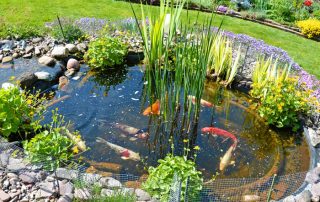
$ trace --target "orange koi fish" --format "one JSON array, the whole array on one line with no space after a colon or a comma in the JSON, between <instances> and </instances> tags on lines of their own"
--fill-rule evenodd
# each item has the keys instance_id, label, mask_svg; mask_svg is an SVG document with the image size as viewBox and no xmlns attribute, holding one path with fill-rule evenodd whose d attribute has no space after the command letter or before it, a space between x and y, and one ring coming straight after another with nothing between
<instances>
[{"instance_id":1,"label":"orange koi fish","mask_svg":"<svg viewBox=\"0 0 320 202\"><path fill-rule=\"evenodd\" d=\"M213 107L214 105L210 102L203 99L201 99L200 102L201 106L206 107ZM197 101L196 97L194 96L189 95L188 97L189 101L190 99L192 103L195 104Z\"/></svg>"},{"instance_id":2,"label":"orange koi fish","mask_svg":"<svg viewBox=\"0 0 320 202\"><path fill-rule=\"evenodd\" d=\"M156 102L152 104L152 105L148 107L143 111L143 115L146 116L151 115L149 114L160 115L160 101L158 100L156 100Z\"/></svg>"}]
</instances>

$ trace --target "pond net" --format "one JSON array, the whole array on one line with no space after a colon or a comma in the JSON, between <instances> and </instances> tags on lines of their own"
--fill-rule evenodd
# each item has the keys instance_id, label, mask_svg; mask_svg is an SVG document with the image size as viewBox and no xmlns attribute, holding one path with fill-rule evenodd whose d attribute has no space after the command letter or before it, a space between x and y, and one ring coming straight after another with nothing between
<instances>
[{"instance_id":1,"label":"pond net","mask_svg":"<svg viewBox=\"0 0 320 202\"><path fill-rule=\"evenodd\" d=\"M188 178L187 182L182 182L180 178L176 175L174 175L170 190L169 199L170 202L186 201L198 202L217 201L221 202L228 201L255 201L280 200L295 193L303 185L307 172L299 172L299 173L259 178L239 178L217 179L211 181L203 184L201 192L197 192L193 189L192 184ZM10 162L4 162L4 156L10 156L13 160L24 159L25 155L22 148L12 143L4 142L6 141L0 137L0 166L4 172L18 172L17 171L40 169L48 162L47 157L43 156L43 161L35 164L28 163L23 161L24 165L19 170L19 165L22 161ZM118 180L127 187L132 188L141 188L141 184L146 180L146 177L140 177L128 174L111 174L107 177L112 177ZM74 178L81 181L88 167L73 161L66 161L61 163L63 167L79 173ZM4 171L3 164L10 165L11 168L7 166Z\"/></svg>"}]
</instances>

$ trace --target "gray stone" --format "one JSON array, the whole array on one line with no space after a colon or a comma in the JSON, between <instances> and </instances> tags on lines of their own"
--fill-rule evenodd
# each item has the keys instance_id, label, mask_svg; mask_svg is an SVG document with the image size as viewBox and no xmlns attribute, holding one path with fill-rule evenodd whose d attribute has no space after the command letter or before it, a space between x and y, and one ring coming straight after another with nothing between
<instances>
[{"instance_id":1,"label":"gray stone","mask_svg":"<svg viewBox=\"0 0 320 202\"><path fill-rule=\"evenodd\" d=\"M42 41L43 39L41 37L38 37L33 39L32 40L33 43L38 43Z\"/></svg>"},{"instance_id":2,"label":"gray stone","mask_svg":"<svg viewBox=\"0 0 320 202\"><path fill-rule=\"evenodd\" d=\"M38 56L42 53L41 52L39 48L40 47L35 47L35 55Z\"/></svg>"},{"instance_id":3,"label":"gray stone","mask_svg":"<svg viewBox=\"0 0 320 202\"><path fill-rule=\"evenodd\" d=\"M72 195L74 194L67 194L65 195L60 197L57 202L72 202L74 196Z\"/></svg>"},{"instance_id":4,"label":"gray stone","mask_svg":"<svg viewBox=\"0 0 320 202\"><path fill-rule=\"evenodd\" d=\"M292 195L289 196L284 199L283 198L283 202L296 202L295 197Z\"/></svg>"},{"instance_id":5,"label":"gray stone","mask_svg":"<svg viewBox=\"0 0 320 202\"><path fill-rule=\"evenodd\" d=\"M87 200L92 198L92 196L87 188L78 189L76 188L74 193L74 197L77 199L83 200Z\"/></svg>"},{"instance_id":6,"label":"gray stone","mask_svg":"<svg viewBox=\"0 0 320 202\"><path fill-rule=\"evenodd\" d=\"M2 59L2 63L9 63L13 61L13 57L9 56L7 56Z\"/></svg>"},{"instance_id":7,"label":"gray stone","mask_svg":"<svg viewBox=\"0 0 320 202\"><path fill-rule=\"evenodd\" d=\"M32 53L33 50L34 52L34 47L32 46L27 46L25 49L25 53L27 54Z\"/></svg>"},{"instance_id":8,"label":"gray stone","mask_svg":"<svg viewBox=\"0 0 320 202\"><path fill-rule=\"evenodd\" d=\"M5 40L3 47L2 45L2 50L7 52L8 51L9 51L13 50L14 46L14 42L12 41L7 40L6 42Z\"/></svg>"},{"instance_id":9,"label":"gray stone","mask_svg":"<svg viewBox=\"0 0 320 202\"><path fill-rule=\"evenodd\" d=\"M39 80L51 81L52 79L52 75L51 77L50 73L42 71L43 72L35 72L34 74L38 79Z\"/></svg>"},{"instance_id":10,"label":"gray stone","mask_svg":"<svg viewBox=\"0 0 320 202\"><path fill-rule=\"evenodd\" d=\"M41 182L39 185L40 189L36 192L35 198L38 199L45 199L50 197L56 194L56 190L54 184L51 182Z\"/></svg>"},{"instance_id":11,"label":"gray stone","mask_svg":"<svg viewBox=\"0 0 320 202\"><path fill-rule=\"evenodd\" d=\"M315 183L320 180L320 167L317 167L313 169L307 173L305 181L311 184Z\"/></svg>"},{"instance_id":12,"label":"gray stone","mask_svg":"<svg viewBox=\"0 0 320 202\"><path fill-rule=\"evenodd\" d=\"M17 174L13 173L9 173L7 174L8 178L17 178L19 176Z\"/></svg>"},{"instance_id":13,"label":"gray stone","mask_svg":"<svg viewBox=\"0 0 320 202\"><path fill-rule=\"evenodd\" d=\"M48 56L43 56L39 58L38 62L41 64L49 66L53 66L55 64L55 60L52 58Z\"/></svg>"},{"instance_id":14,"label":"gray stone","mask_svg":"<svg viewBox=\"0 0 320 202\"><path fill-rule=\"evenodd\" d=\"M136 188L135 193L137 197L137 200L140 201L147 201L151 199L150 195L148 193L141 189L137 189Z\"/></svg>"},{"instance_id":15,"label":"gray stone","mask_svg":"<svg viewBox=\"0 0 320 202\"><path fill-rule=\"evenodd\" d=\"M311 188L310 192L311 191L312 196L320 196L320 183L316 183L318 184L312 184Z\"/></svg>"},{"instance_id":16,"label":"gray stone","mask_svg":"<svg viewBox=\"0 0 320 202\"><path fill-rule=\"evenodd\" d=\"M73 184L69 182L65 182L59 181L59 194L63 196L63 195L70 194L74 192L74 188Z\"/></svg>"},{"instance_id":17,"label":"gray stone","mask_svg":"<svg viewBox=\"0 0 320 202\"><path fill-rule=\"evenodd\" d=\"M67 64L67 68L68 70L73 69L77 71L80 69L80 65L79 61L78 61L75 59L72 58L68 60Z\"/></svg>"},{"instance_id":18,"label":"gray stone","mask_svg":"<svg viewBox=\"0 0 320 202\"><path fill-rule=\"evenodd\" d=\"M20 173L19 177L23 183L31 184L35 183L37 179L36 180L36 175L38 175L34 172L26 172L21 174Z\"/></svg>"},{"instance_id":19,"label":"gray stone","mask_svg":"<svg viewBox=\"0 0 320 202\"><path fill-rule=\"evenodd\" d=\"M9 156L10 158L9 154L8 154L5 152L1 152L0 155L0 160L1 166L7 166L7 165L9 161Z\"/></svg>"},{"instance_id":20,"label":"gray stone","mask_svg":"<svg viewBox=\"0 0 320 202\"><path fill-rule=\"evenodd\" d=\"M68 49L62 46L57 46L55 47L54 47L51 53L51 56L55 58L59 59L67 57L69 53L68 54Z\"/></svg>"},{"instance_id":21,"label":"gray stone","mask_svg":"<svg viewBox=\"0 0 320 202\"><path fill-rule=\"evenodd\" d=\"M64 168L59 168L56 170L56 174L58 178L71 180L74 179L78 178L79 176L79 171L75 170L68 169Z\"/></svg>"},{"instance_id":22,"label":"gray stone","mask_svg":"<svg viewBox=\"0 0 320 202\"><path fill-rule=\"evenodd\" d=\"M28 59L32 58L32 53L29 53L22 56L22 57L26 59Z\"/></svg>"},{"instance_id":23,"label":"gray stone","mask_svg":"<svg viewBox=\"0 0 320 202\"><path fill-rule=\"evenodd\" d=\"M110 196L114 194L114 191L109 189L102 189L101 191L101 195L104 196Z\"/></svg>"},{"instance_id":24,"label":"gray stone","mask_svg":"<svg viewBox=\"0 0 320 202\"><path fill-rule=\"evenodd\" d=\"M67 44L65 47L68 49L69 53L76 53L78 50L77 46L76 46L73 44Z\"/></svg>"},{"instance_id":25,"label":"gray stone","mask_svg":"<svg viewBox=\"0 0 320 202\"><path fill-rule=\"evenodd\" d=\"M135 191L134 188L122 188L121 191L122 193L133 194L134 194Z\"/></svg>"},{"instance_id":26,"label":"gray stone","mask_svg":"<svg viewBox=\"0 0 320 202\"><path fill-rule=\"evenodd\" d=\"M81 43L77 45L77 49L83 53L85 53L88 48L86 44L85 43Z\"/></svg>"},{"instance_id":27,"label":"gray stone","mask_svg":"<svg viewBox=\"0 0 320 202\"><path fill-rule=\"evenodd\" d=\"M122 187L122 186L121 182L113 178L109 177L102 177L99 181L99 183L102 187L107 188L111 188Z\"/></svg>"},{"instance_id":28,"label":"gray stone","mask_svg":"<svg viewBox=\"0 0 320 202\"><path fill-rule=\"evenodd\" d=\"M0 200L4 202L5 202L9 201L11 197L10 196L10 195L6 193L2 190L0 188Z\"/></svg>"},{"instance_id":29,"label":"gray stone","mask_svg":"<svg viewBox=\"0 0 320 202\"><path fill-rule=\"evenodd\" d=\"M304 191L295 197L296 201L297 202L310 202L311 200L311 196L312 196L310 191L308 190L304 190Z\"/></svg>"},{"instance_id":30,"label":"gray stone","mask_svg":"<svg viewBox=\"0 0 320 202\"><path fill-rule=\"evenodd\" d=\"M312 196L311 199L312 202L319 202L320 201L320 197L318 196Z\"/></svg>"},{"instance_id":31,"label":"gray stone","mask_svg":"<svg viewBox=\"0 0 320 202\"><path fill-rule=\"evenodd\" d=\"M1 87L2 88L7 90L8 89L16 87L15 86L15 85L11 83L6 82L2 84Z\"/></svg>"},{"instance_id":32,"label":"gray stone","mask_svg":"<svg viewBox=\"0 0 320 202\"><path fill-rule=\"evenodd\" d=\"M310 139L312 146L316 147L320 142L320 136L318 135L317 135L316 131L311 128L308 128L308 132L310 137Z\"/></svg>"},{"instance_id":33,"label":"gray stone","mask_svg":"<svg viewBox=\"0 0 320 202\"><path fill-rule=\"evenodd\" d=\"M3 56L4 55L0 54L0 62L2 62Z\"/></svg>"},{"instance_id":34,"label":"gray stone","mask_svg":"<svg viewBox=\"0 0 320 202\"><path fill-rule=\"evenodd\" d=\"M97 174L90 173L86 173L82 175L82 181L83 181L88 184L94 184L100 180L102 176Z\"/></svg>"},{"instance_id":35,"label":"gray stone","mask_svg":"<svg viewBox=\"0 0 320 202\"><path fill-rule=\"evenodd\" d=\"M36 81L38 80L37 75L36 77L33 73L27 72L25 73L23 73L19 78L18 76L18 80L20 83L21 88L31 88Z\"/></svg>"},{"instance_id":36,"label":"gray stone","mask_svg":"<svg viewBox=\"0 0 320 202\"><path fill-rule=\"evenodd\" d=\"M7 166L7 169L13 171L18 171L22 170L26 168L26 164L23 161L23 159L11 158L10 157L9 162Z\"/></svg>"}]
</instances>

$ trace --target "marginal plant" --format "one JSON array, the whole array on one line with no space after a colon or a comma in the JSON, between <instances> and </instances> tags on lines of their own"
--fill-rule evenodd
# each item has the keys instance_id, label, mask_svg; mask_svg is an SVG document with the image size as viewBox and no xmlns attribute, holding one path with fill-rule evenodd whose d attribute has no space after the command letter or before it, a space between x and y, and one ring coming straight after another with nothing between
<instances>
[{"instance_id":1,"label":"marginal plant","mask_svg":"<svg viewBox=\"0 0 320 202\"><path fill-rule=\"evenodd\" d=\"M41 119L42 114L44 111L44 107L40 103L44 100L40 98L39 94L34 95L23 92L17 87L11 87L7 89L3 88L0 89L0 133L3 137L7 138L11 135L15 134L20 136L37 131L41 127L39 123ZM38 119L34 116L37 115Z\"/></svg>"},{"instance_id":2,"label":"marginal plant","mask_svg":"<svg viewBox=\"0 0 320 202\"><path fill-rule=\"evenodd\" d=\"M64 135L68 129L64 126L64 120L62 115L58 115L56 111L53 111L52 120L50 124L45 127L47 129L38 134L33 138L29 141L25 141L23 145L28 160L33 163L43 164L44 169L49 170L53 170L64 165L73 158L73 156L79 152L75 142L66 136ZM80 136L76 137L77 141L81 140Z\"/></svg>"},{"instance_id":3,"label":"marginal plant","mask_svg":"<svg viewBox=\"0 0 320 202\"><path fill-rule=\"evenodd\" d=\"M62 40L73 43L74 42L83 37L85 34L83 31L70 20L68 20L60 21L60 18L58 16L58 23L53 26L51 32L51 34L55 39Z\"/></svg>"},{"instance_id":4,"label":"marginal plant","mask_svg":"<svg viewBox=\"0 0 320 202\"><path fill-rule=\"evenodd\" d=\"M90 42L88 51L87 52L84 57L91 69L96 70L107 70L108 68L112 68L121 65L125 62L125 58L127 54L128 49L126 45L118 39L116 38L105 36L107 37L102 37L97 39L97 40Z\"/></svg>"}]
</instances>

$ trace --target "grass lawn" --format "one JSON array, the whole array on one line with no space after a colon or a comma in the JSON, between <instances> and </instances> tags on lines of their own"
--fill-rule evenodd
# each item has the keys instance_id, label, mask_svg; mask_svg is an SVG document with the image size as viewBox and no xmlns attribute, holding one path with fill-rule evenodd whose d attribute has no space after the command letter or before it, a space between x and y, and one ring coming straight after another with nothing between
<instances>
[{"instance_id":1,"label":"grass lawn","mask_svg":"<svg viewBox=\"0 0 320 202\"><path fill-rule=\"evenodd\" d=\"M0 23L3 22L13 24L28 25L43 26L45 22L47 22L55 20L57 15L64 17L78 18L81 17L90 17L116 19L131 17L133 16L129 3L119 1L107 0L0 0ZM226 16L216 16L215 25L219 25L223 18L224 22L222 28L233 32L246 34L256 38L264 40L267 43L281 48L287 51L292 58L301 66L310 73L316 75L320 80L320 43L297 36L293 34L289 33L269 27L243 20ZM189 12L193 20L196 18L197 12ZM204 19L210 14L200 13L200 19ZM134 5L134 7L139 14L139 5ZM186 15L184 11L184 20ZM158 8L150 8L155 10Z\"/></svg>"}]
</instances>

